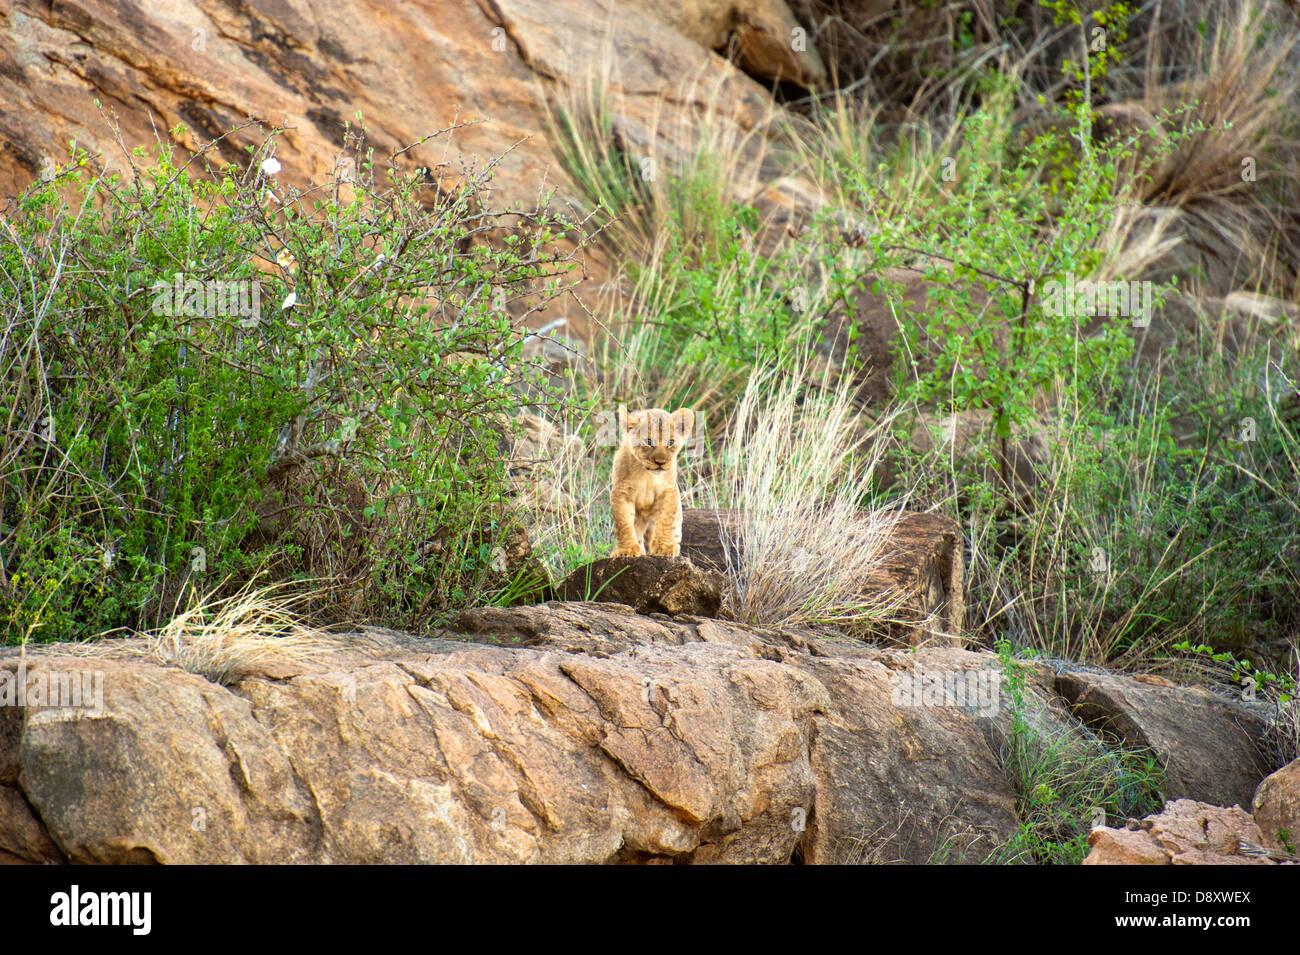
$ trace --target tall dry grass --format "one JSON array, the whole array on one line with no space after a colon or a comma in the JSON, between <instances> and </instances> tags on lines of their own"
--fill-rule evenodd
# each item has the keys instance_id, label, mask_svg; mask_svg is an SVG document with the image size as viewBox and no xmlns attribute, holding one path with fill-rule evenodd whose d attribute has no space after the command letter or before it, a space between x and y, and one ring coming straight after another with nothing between
<instances>
[{"instance_id":1,"label":"tall dry grass","mask_svg":"<svg viewBox=\"0 0 1300 955\"><path fill-rule=\"evenodd\" d=\"M291 589L284 584L256 585L249 581L233 593L223 594L218 588L206 594L192 593L184 608L161 627L123 639L100 642L46 644L33 646L37 651L140 660L176 667L224 686L237 681L242 674L273 658L300 662L309 661L340 647L338 641L308 623L308 607L324 597L329 587Z\"/></svg>"},{"instance_id":2,"label":"tall dry grass","mask_svg":"<svg viewBox=\"0 0 1300 955\"><path fill-rule=\"evenodd\" d=\"M785 627L815 624L832 624L865 629L886 621L901 599L896 593L869 593L863 585L877 567L901 507L866 509L879 495L878 466L886 446L889 418L865 426L849 378L811 373L806 361L756 369L749 379L734 412L709 491L719 506L736 509L742 514L736 533L724 540L728 557L729 609L739 619L756 624Z\"/></svg>"}]
</instances>

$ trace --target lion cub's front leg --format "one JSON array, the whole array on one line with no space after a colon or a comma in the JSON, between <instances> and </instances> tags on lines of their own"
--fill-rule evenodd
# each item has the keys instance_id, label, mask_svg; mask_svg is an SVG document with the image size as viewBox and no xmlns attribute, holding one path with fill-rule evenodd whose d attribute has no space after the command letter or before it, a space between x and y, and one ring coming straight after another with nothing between
<instances>
[{"instance_id":1,"label":"lion cub's front leg","mask_svg":"<svg viewBox=\"0 0 1300 955\"><path fill-rule=\"evenodd\" d=\"M655 501L651 513L653 522L652 535L648 548L648 554L663 556L679 556L682 526L682 511L679 490L675 487L663 491Z\"/></svg>"},{"instance_id":2,"label":"lion cub's front leg","mask_svg":"<svg viewBox=\"0 0 1300 955\"><path fill-rule=\"evenodd\" d=\"M637 557L645 555L645 551L635 529L636 518L634 501L624 496L615 496L611 503L617 546L610 556L615 557Z\"/></svg>"}]
</instances>

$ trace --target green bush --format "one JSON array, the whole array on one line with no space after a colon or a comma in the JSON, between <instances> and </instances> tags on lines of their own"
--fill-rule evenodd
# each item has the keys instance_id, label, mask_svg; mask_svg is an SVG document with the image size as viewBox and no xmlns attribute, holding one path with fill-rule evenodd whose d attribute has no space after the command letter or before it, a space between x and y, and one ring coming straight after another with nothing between
<instances>
[{"instance_id":1,"label":"green bush","mask_svg":"<svg viewBox=\"0 0 1300 955\"><path fill-rule=\"evenodd\" d=\"M1014 792L1020 829L1010 843L999 848L988 861L1052 864L1079 864L1088 853L1087 838L1093 826L1122 824L1127 818L1143 816L1158 811L1163 804L1163 771L1152 753L1110 746L1081 727L1042 727L1030 720L1025 699L1026 666L1014 656L1010 641L1000 641L997 646L1010 713L1010 728L997 754Z\"/></svg>"},{"instance_id":2,"label":"green bush","mask_svg":"<svg viewBox=\"0 0 1300 955\"><path fill-rule=\"evenodd\" d=\"M1113 315L1109 295L1091 302L1070 293L1095 276L1103 261L1102 238L1125 194L1116 181L1116 164L1132 153L1132 143L1094 145L1088 110L1079 109L1069 127L1048 126L1023 146L1012 142L1011 129L992 108L978 110L964 121L962 143L945 167L952 184L946 199L921 206L907 220L872 220L863 241L868 253L859 281L888 296L900 316L899 354L905 357L899 397L903 402L959 412L984 408L992 412L994 433L1002 441L1031 421L1036 403L1051 394L1090 394L1098 383L1112 378L1132 352L1131 325L1150 316L1119 311L1159 307L1161 289L1151 288L1151 302L1125 300ZM878 278L883 269L919 268L931 282L923 314L916 314L897 286ZM1062 151L1072 154L1070 183L1054 180L1055 161ZM881 188L868 177L859 177L867 206L887 205L872 195ZM977 288L988 294L984 307L973 293ZM1077 306L1096 306L1092 313Z\"/></svg>"},{"instance_id":3,"label":"green bush","mask_svg":"<svg viewBox=\"0 0 1300 955\"><path fill-rule=\"evenodd\" d=\"M511 217L483 212L480 174L424 200L421 180L390 166L385 179L353 133L330 182L304 192L274 179L274 133L240 165L201 169L201 156L180 165L164 145L151 158L136 150L129 181L77 154L53 181L35 184L6 212L0 259L4 320L0 414L4 414L0 578L6 641L83 637L164 620L187 598L269 568L276 576L346 584L347 612L411 627L485 588L500 571L496 540L508 531L501 456L520 373L520 339L505 308L507 300L555 295L568 263L551 242L564 223L545 213Z\"/></svg>"}]
</instances>

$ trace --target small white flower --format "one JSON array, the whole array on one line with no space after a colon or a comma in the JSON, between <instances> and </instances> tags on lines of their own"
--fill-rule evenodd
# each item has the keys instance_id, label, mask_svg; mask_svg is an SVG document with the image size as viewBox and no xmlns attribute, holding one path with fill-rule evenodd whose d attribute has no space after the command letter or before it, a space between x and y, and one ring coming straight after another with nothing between
<instances>
[{"instance_id":1,"label":"small white flower","mask_svg":"<svg viewBox=\"0 0 1300 955\"><path fill-rule=\"evenodd\" d=\"M297 300L296 291L291 291L287 297L286 297L281 306L281 310L285 310L295 305Z\"/></svg>"},{"instance_id":2,"label":"small white flower","mask_svg":"<svg viewBox=\"0 0 1300 955\"><path fill-rule=\"evenodd\" d=\"M260 166L261 171L268 176L272 176L281 171L282 165L273 155L263 160Z\"/></svg>"}]
</instances>

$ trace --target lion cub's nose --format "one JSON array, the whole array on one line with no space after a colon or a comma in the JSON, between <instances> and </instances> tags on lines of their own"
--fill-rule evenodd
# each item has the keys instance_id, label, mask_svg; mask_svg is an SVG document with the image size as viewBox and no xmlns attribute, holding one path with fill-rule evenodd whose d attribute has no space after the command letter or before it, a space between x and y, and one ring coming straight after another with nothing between
<instances>
[{"instance_id":1,"label":"lion cub's nose","mask_svg":"<svg viewBox=\"0 0 1300 955\"><path fill-rule=\"evenodd\" d=\"M666 449L660 448L656 448L652 455L652 460L657 464L662 466L670 460L670 456Z\"/></svg>"}]
</instances>

